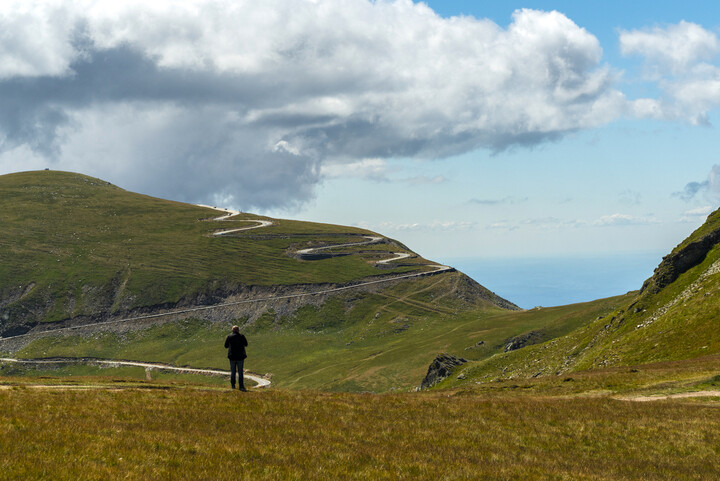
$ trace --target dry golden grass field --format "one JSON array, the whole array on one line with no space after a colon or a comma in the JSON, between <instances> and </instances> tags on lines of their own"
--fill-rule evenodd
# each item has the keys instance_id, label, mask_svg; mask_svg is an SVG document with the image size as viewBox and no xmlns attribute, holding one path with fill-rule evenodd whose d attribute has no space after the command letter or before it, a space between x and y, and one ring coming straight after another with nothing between
<instances>
[{"instance_id":1,"label":"dry golden grass field","mask_svg":"<svg viewBox=\"0 0 720 481\"><path fill-rule=\"evenodd\" d=\"M712 480L720 478L720 397L646 402L623 401L606 394L568 394L554 395L452 391L394 394L359 394L272 390L238 393L225 388L169 382L146 382L107 378L0 378L0 479L93 480L122 479L254 480L261 479L358 479L457 480L461 479L654 480Z\"/></svg>"}]
</instances>

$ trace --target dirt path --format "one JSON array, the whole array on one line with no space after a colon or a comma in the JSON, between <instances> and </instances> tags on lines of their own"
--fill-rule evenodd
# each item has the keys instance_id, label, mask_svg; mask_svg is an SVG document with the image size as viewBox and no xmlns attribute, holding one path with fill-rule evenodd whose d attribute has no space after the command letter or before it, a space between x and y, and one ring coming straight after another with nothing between
<instances>
[{"instance_id":1,"label":"dirt path","mask_svg":"<svg viewBox=\"0 0 720 481\"><path fill-rule=\"evenodd\" d=\"M323 250L354 246L358 246L369 245L373 244L378 243L384 239L382 237L370 236L362 236L369 240L362 242L351 243L337 244L327 246L312 248L302 249L295 252L301 256L313 254Z\"/></svg>"},{"instance_id":2,"label":"dirt path","mask_svg":"<svg viewBox=\"0 0 720 481\"><path fill-rule=\"evenodd\" d=\"M393 253L394 257L387 259L378 261L377 264L384 264L403 259L411 257L411 254L407 253Z\"/></svg>"},{"instance_id":3,"label":"dirt path","mask_svg":"<svg viewBox=\"0 0 720 481\"><path fill-rule=\"evenodd\" d=\"M258 225L249 226L245 227L221 231L211 234L216 237L237 232L266 227L273 225L273 222L269 221L261 220L243 220L249 222L254 222Z\"/></svg>"},{"instance_id":4,"label":"dirt path","mask_svg":"<svg viewBox=\"0 0 720 481\"><path fill-rule=\"evenodd\" d=\"M161 363L156 363L133 361L74 358L50 359L26 359L0 358L0 362L24 364L46 365L55 364L81 364L98 365L111 367L126 366L142 367L148 370L155 370L208 375L223 376L229 376L230 371L184 367L179 367ZM267 379L261 376L245 371L243 377L256 383L256 388L264 388L270 386L271 382Z\"/></svg>"},{"instance_id":5,"label":"dirt path","mask_svg":"<svg viewBox=\"0 0 720 481\"><path fill-rule=\"evenodd\" d=\"M212 236L220 236L232 233L266 227L273 225L273 221L262 220L240 219L239 222L253 222L258 224L240 228L225 230L213 233ZM197 204L198 206L220 211L227 214L212 219L215 221L226 221L233 217L241 214L241 212L228 209L219 208L207 205Z\"/></svg>"},{"instance_id":6,"label":"dirt path","mask_svg":"<svg viewBox=\"0 0 720 481\"><path fill-rule=\"evenodd\" d=\"M639 402L647 402L674 399L678 399L702 397L720 397L720 391L712 390L687 392L663 395L642 396L626 397L622 397L616 398L621 400Z\"/></svg>"}]
</instances>

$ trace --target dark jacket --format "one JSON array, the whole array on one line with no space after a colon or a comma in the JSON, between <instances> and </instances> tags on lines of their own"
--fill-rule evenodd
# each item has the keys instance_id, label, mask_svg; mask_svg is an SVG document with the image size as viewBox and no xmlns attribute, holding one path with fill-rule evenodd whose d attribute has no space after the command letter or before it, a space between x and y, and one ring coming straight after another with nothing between
<instances>
[{"instance_id":1,"label":"dark jacket","mask_svg":"<svg viewBox=\"0 0 720 481\"><path fill-rule=\"evenodd\" d=\"M226 338L224 346L228 349L228 359L233 360L242 360L247 357L245 348L248 344L246 337L242 334L233 332Z\"/></svg>"}]
</instances>

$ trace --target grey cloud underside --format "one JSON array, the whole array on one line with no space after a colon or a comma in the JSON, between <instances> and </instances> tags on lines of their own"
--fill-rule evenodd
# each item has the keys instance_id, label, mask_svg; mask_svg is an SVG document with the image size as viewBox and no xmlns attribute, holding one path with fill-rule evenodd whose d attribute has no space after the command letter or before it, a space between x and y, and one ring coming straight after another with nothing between
<instances>
[{"instance_id":1,"label":"grey cloud underside","mask_svg":"<svg viewBox=\"0 0 720 481\"><path fill-rule=\"evenodd\" d=\"M321 157L350 158L376 157L385 158L402 157L443 158L464 153L479 148L489 148L496 152L518 146L532 146L546 141L557 140L575 129L547 132L522 132L522 125L516 126L517 133L476 130L461 132L454 132L451 126L422 135L415 135L379 119L351 117L323 127L309 127L290 137L311 146Z\"/></svg>"},{"instance_id":2,"label":"grey cloud underside","mask_svg":"<svg viewBox=\"0 0 720 481\"><path fill-rule=\"evenodd\" d=\"M695 197L698 192L704 189L708 189L709 184L708 180L704 182L691 182L686 185L683 191L673 193L672 195L680 198L683 200L688 201Z\"/></svg>"},{"instance_id":3,"label":"grey cloud underside","mask_svg":"<svg viewBox=\"0 0 720 481\"><path fill-rule=\"evenodd\" d=\"M243 79L227 75L176 69L159 69L152 60L127 47L94 52L87 58L72 65L72 75L61 77L41 77L0 81L0 150L5 151L24 144L61 167L77 168L96 175L110 175L113 181L126 187L180 200L209 202L226 201L244 207L288 206L312 197L312 186L319 182L318 158L267 149L271 140L265 126L243 125L235 118L225 119L228 113L243 115L248 109L283 103L282 94L278 95L269 83L260 79ZM165 119L166 125L151 143L128 136L127 141L136 144L131 157L98 158L92 163L68 158L66 136L77 128L72 113L111 105L134 104L151 109L164 104L172 105L180 115L176 118ZM108 124L103 136L120 135ZM103 168L103 162L115 163L114 169ZM103 142L95 136L90 142ZM111 173L120 166L120 174ZM295 92L283 92L288 97Z\"/></svg>"},{"instance_id":4,"label":"grey cloud underside","mask_svg":"<svg viewBox=\"0 0 720 481\"><path fill-rule=\"evenodd\" d=\"M153 61L127 47L94 52L90 58L71 65L72 74L62 77L14 78L0 82L0 124L6 136L6 146L15 143L31 143L35 140L38 148L46 153L56 137L55 132L59 126L68 122L66 111L86 108L98 104L119 102L172 102L189 107L211 103L229 103L241 108L252 105L253 99L269 97L268 87L261 88L262 83L239 83L237 79L225 76L171 69L159 69Z\"/></svg>"},{"instance_id":5,"label":"grey cloud underside","mask_svg":"<svg viewBox=\"0 0 720 481\"><path fill-rule=\"evenodd\" d=\"M518 126L518 133L475 131L453 132L452 125L428 134L417 134L411 130L403 132L377 115L353 114L346 116L280 112L265 114L250 122L240 120L253 109L270 110L302 99L354 88L336 80L325 84L282 82L259 75L245 76L159 67L153 60L127 46L106 50L86 51L85 56L71 65L72 74L62 77L14 78L0 82L0 129L3 135L0 149L7 150L23 144L61 165L67 164L66 137L76 130L72 114L110 104L173 105L185 119L172 119L152 148L137 141L136 158L106 159L127 166L110 180L128 187L181 200L211 202L226 199L243 208L285 206L310 199L313 185L319 181L318 167L325 158L354 159L370 157L390 158L407 156L444 157L482 147L502 149L510 145L530 145L562 136L562 132L522 132L522 126ZM303 154L297 155L271 149L281 138L303 146ZM88 170L99 175L110 175L111 170L95 165ZM145 172L155 172L155 177L139 175L138 166ZM235 116L231 119L222 119L229 113ZM103 142L97 136L92 142Z\"/></svg>"},{"instance_id":6,"label":"grey cloud underside","mask_svg":"<svg viewBox=\"0 0 720 481\"><path fill-rule=\"evenodd\" d=\"M682 191L673 193L672 196L677 197L685 201L689 201L702 195L707 199L715 203L720 199L720 165L716 164L712 167L707 179L707 180L700 182L691 182L687 184Z\"/></svg>"}]
</instances>

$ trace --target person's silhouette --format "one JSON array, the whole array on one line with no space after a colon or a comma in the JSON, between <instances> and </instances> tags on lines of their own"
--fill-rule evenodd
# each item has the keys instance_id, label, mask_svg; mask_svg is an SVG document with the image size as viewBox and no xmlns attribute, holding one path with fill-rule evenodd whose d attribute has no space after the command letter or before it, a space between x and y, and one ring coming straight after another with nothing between
<instances>
[{"instance_id":1,"label":"person's silhouette","mask_svg":"<svg viewBox=\"0 0 720 481\"><path fill-rule=\"evenodd\" d=\"M247 356L245 348L248 344L246 337L239 332L239 326L233 326L231 334L227 336L224 346L228 349L228 358L230 363L231 373L231 388L234 389L236 384L235 379L236 371L238 374L238 387L240 391L245 391L243 371L244 367L244 361Z\"/></svg>"}]
</instances>

